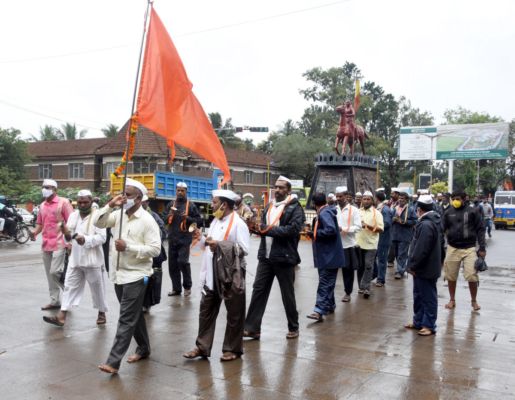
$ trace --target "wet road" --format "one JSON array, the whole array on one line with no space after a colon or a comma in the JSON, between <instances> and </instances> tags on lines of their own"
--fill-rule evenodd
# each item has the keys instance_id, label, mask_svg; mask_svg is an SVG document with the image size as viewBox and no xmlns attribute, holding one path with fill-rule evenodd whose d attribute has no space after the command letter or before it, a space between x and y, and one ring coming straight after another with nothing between
<instances>
[{"instance_id":1,"label":"wet road","mask_svg":"<svg viewBox=\"0 0 515 400\"><path fill-rule=\"evenodd\" d=\"M180 355L193 347L198 325L199 293L194 292L190 299L165 296L170 288L169 278L165 279L162 303L152 309L147 319L153 353L149 359L133 365L123 363L118 376L111 377L98 371L96 367L106 359L114 337L118 308L112 286L108 289L110 309L106 328L97 328L88 288L81 306L70 314L65 329L56 328L43 322L39 308L48 301L46 281L37 242L20 246L0 242L0 319L0 399L160 399L167 398L182 399L366 399L374 397L385 399L515 399L515 263L511 254L515 244L515 231L495 231L489 243L487 260L491 269L483 274L478 299L482 307L481 312L471 312L466 285L461 276L458 284L457 307L453 312L443 309L448 296L444 282L439 280L438 334L425 339L401 327L411 319L412 279L395 281L389 268L386 287L376 288L370 300L359 299L355 293L350 304L338 303L336 312L322 323L312 323L304 317L313 310L318 275L312 266L310 243L301 242L300 247L303 263L297 274L296 291L301 324L300 339L291 341L284 338L287 328L278 285L274 285L263 324L261 341L246 342L244 358L227 364L219 361L225 321L223 306L219 318L211 361L187 361ZM255 258L258 242L254 237L249 263L247 300L249 299L256 266ZM198 275L199 257L192 257L193 277ZM337 287L338 298L344 294L340 276Z\"/></svg>"}]
</instances>

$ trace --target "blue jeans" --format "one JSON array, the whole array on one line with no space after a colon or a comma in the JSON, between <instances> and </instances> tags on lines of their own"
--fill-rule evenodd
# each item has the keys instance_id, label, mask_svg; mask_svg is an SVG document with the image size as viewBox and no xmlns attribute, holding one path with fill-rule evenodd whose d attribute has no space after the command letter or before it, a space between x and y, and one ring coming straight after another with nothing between
<instances>
[{"instance_id":1,"label":"blue jeans","mask_svg":"<svg viewBox=\"0 0 515 400\"><path fill-rule=\"evenodd\" d=\"M334 291L335 287L338 270L338 267L333 269L318 269L319 278L319 282L317 291L316 304L314 308L314 311L322 315L325 315L333 311L336 307L334 295Z\"/></svg>"},{"instance_id":2,"label":"blue jeans","mask_svg":"<svg viewBox=\"0 0 515 400\"><path fill-rule=\"evenodd\" d=\"M390 247L390 243L379 245L377 250L376 257L374 264L374 277L377 277L377 282L385 284L385 278L387 266L388 256L389 251Z\"/></svg>"},{"instance_id":3,"label":"blue jeans","mask_svg":"<svg viewBox=\"0 0 515 400\"><path fill-rule=\"evenodd\" d=\"M397 264L396 272L402 275L406 272L406 267L408 255L408 251L410 243L408 242L396 241L392 241L393 246L394 244Z\"/></svg>"},{"instance_id":4,"label":"blue jeans","mask_svg":"<svg viewBox=\"0 0 515 400\"><path fill-rule=\"evenodd\" d=\"M437 279L432 280L414 277L413 289L414 307L413 324L418 328L426 327L434 332L436 331L437 307L438 303L437 298L437 289L436 285Z\"/></svg>"}]
</instances>

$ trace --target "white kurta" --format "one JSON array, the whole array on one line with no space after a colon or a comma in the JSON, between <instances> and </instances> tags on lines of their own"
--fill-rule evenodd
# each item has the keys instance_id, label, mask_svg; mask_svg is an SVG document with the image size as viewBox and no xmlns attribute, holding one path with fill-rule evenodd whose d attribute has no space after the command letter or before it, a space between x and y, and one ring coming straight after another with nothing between
<instances>
[{"instance_id":1,"label":"white kurta","mask_svg":"<svg viewBox=\"0 0 515 400\"><path fill-rule=\"evenodd\" d=\"M65 282L65 286L60 310L67 311L73 306L78 306L82 297L84 290L86 280L90 287L94 307L103 312L107 311L107 304L105 290L105 285L107 276L104 265L104 258L102 246L106 239L106 230L94 227L93 220L96 217L93 212L85 218L81 217L79 211L74 211L70 216L67 222L67 226L72 235L77 234L85 238L85 244L79 245L76 240L72 240L72 247Z\"/></svg>"},{"instance_id":2,"label":"white kurta","mask_svg":"<svg viewBox=\"0 0 515 400\"><path fill-rule=\"evenodd\" d=\"M217 241L223 241L230 223L232 214L234 215L232 227L226 240L232 242L237 243L244 252L248 253L250 241L250 236L248 228L246 224L237 214L233 212L221 220L217 219L213 220L208 230L208 236ZM204 245L205 239L202 235L199 245L204 248L202 256L200 272L200 285L201 289L206 285L210 290L214 290L213 273L213 253L209 247Z\"/></svg>"},{"instance_id":3,"label":"white kurta","mask_svg":"<svg viewBox=\"0 0 515 400\"><path fill-rule=\"evenodd\" d=\"M344 249L356 246L356 233L362 229L361 224L361 219L360 214L358 208L349 204L346 204L342 211L339 205L336 206L337 210L337 219L340 230L342 240L342 244ZM348 217L350 212L350 218Z\"/></svg>"}]
</instances>

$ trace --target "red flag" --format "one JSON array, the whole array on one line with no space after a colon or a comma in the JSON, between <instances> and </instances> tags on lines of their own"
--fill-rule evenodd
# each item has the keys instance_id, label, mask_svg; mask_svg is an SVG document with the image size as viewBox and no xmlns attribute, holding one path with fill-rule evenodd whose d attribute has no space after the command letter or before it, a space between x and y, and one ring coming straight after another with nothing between
<instances>
[{"instance_id":1,"label":"red flag","mask_svg":"<svg viewBox=\"0 0 515 400\"><path fill-rule=\"evenodd\" d=\"M169 35L154 9L152 8L139 89L137 107L138 123L166 138L174 156L174 143L184 146L217 166L223 172L224 176L222 183L228 182L231 178L229 169L224 150L202 107L191 90L192 86L176 49Z\"/></svg>"}]
</instances>

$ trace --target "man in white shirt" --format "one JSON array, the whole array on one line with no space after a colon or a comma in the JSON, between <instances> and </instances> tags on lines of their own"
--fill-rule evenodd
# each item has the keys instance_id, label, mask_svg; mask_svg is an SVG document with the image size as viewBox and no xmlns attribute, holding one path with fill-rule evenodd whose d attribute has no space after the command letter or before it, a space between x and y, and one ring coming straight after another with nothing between
<instances>
[{"instance_id":1,"label":"man in white shirt","mask_svg":"<svg viewBox=\"0 0 515 400\"><path fill-rule=\"evenodd\" d=\"M105 313L108 309L105 290L105 283L107 276L104 265L104 258L102 246L106 239L105 229L95 227L92 221L95 217L95 212L93 208L92 193L88 190L82 190L78 192L77 203L78 209L71 214L63 230L65 238L68 242L72 241L71 254L65 280L60 312L55 316L44 316L43 321L61 327L65 324L67 313L72 306L78 306L82 297L86 281L88 282L92 296L94 308L98 309L97 324L102 325L106 323Z\"/></svg>"},{"instance_id":2,"label":"man in white shirt","mask_svg":"<svg viewBox=\"0 0 515 400\"><path fill-rule=\"evenodd\" d=\"M345 294L342 299L343 302L350 302L355 276L355 272L358 268L358 259L356 239L356 233L361 230L361 221L359 209L347 202L349 192L346 186L340 186L335 189L337 203L336 207L337 211L337 218L345 256L345 264L342 270Z\"/></svg>"},{"instance_id":3,"label":"man in white shirt","mask_svg":"<svg viewBox=\"0 0 515 400\"><path fill-rule=\"evenodd\" d=\"M212 204L214 219L211 223L206 239L196 230L194 236L204 248L201 265L200 276L200 282L202 289L202 295L199 314L199 329L195 349L182 355L186 358L191 359L199 357L206 358L210 356L214 338L216 319L223 299L227 310L227 322L223 344L221 361L231 361L241 357L243 350L243 335L245 316L245 263L244 256L248 253L250 236L247 225L234 209L235 203L238 195L229 190L214 190Z\"/></svg>"},{"instance_id":4,"label":"man in white shirt","mask_svg":"<svg viewBox=\"0 0 515 400\"><path fill-rule=\"evenodd\" d=\"M113 242L110 276L115 285L115 291L120 304L120 313L115 340L106 363L98 366L100 370L107 373L117 373L122 359L128 349L133 335L138 345L135 354L128 357L127 362L132 363L148 357L150 353L150 345L144 317L142 310L146 287L149 277L153 274L152 264L153 258L160 254L161 246L160 232L157 224L151 214L144 210L141 205L143 196L147 194L145 186L139 182L127 177L125 192L114 197L106 206L99 210L98 217L95 225L100 228L112 227L113 237L120 237ZM115 211L114 207L123 207Z\"/></svg>"}]
</instances>

